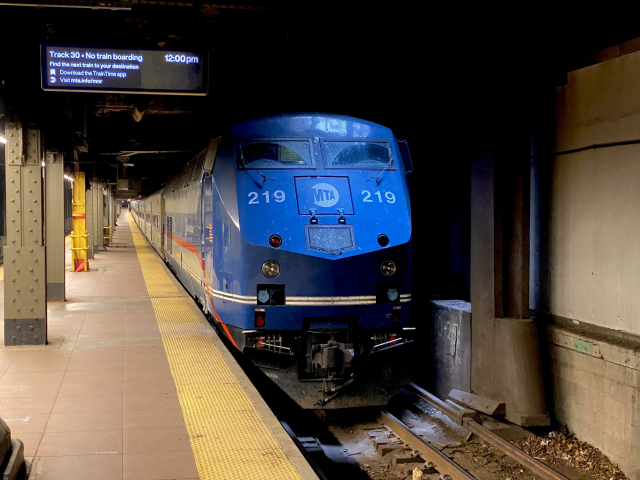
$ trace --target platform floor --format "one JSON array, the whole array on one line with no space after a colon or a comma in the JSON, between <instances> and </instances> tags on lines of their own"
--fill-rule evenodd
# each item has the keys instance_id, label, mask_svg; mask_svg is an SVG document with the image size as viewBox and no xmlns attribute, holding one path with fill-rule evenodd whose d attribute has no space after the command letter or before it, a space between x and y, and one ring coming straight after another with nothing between
<instances>
[{"instance_id":1,"label":"platform floor","mask_svg":"<svg viewBox=\"0 0 640 480\"><path fill-rule=\"evenodd\" d=\"M66 271L67 301L48 303L49 345L36 347L0 347L0 416L9 424L13 435L25 442L25 456L31 460L31 480L95 480L246 479L317 479L314 473L191 299L144 240L124 209L114 236L114 247L90 260L91 272L74 273Z\"/></svg>"}]
</instances>

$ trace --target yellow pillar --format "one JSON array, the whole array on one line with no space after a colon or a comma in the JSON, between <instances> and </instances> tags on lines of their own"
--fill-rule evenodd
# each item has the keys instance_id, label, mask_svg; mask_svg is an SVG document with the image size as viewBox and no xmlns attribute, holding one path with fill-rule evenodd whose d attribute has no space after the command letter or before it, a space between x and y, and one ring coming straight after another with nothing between
<instances>
[{"instance_id":1,"label":"yellow pillar","mask_svg":"<svg viewBox=\"0 0 640 480\"><path fill-rule=\"evenodd\" d=\"M85 176L84 172L74 172L72 210L73 230L70 236L71 237L72 267L73 271L86 271L89 269L87 256L88 244L88 235L85 218L86 210L86 203Z\"/></svg>"}]
</instances>

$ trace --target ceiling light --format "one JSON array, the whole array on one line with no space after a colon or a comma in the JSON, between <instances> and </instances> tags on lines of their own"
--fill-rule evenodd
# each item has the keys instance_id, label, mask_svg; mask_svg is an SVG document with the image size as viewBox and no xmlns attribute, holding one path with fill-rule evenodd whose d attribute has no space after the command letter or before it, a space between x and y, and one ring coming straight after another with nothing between
<instances>
[{"instance_id":1,"label":"ceiling light","mask_svg":"<svg viewBox=\"0 0 640 480\"><path fill-rule=\"evenodd\" d=\"M70 176L66 174L64 174L64 178L69 181L72 182L74 181L73 177Z\"/></svg>"},{"instance_id":2,"label":"ceiling light","mask_svg":"<svg viewBox=\"0 0 640 480\"><path fill-rule=\"evenodd\" d=\"M2 134L0 134L0 143L6 144L7 142L7 141L6 137Z\"/></svg>"}]
</instances>

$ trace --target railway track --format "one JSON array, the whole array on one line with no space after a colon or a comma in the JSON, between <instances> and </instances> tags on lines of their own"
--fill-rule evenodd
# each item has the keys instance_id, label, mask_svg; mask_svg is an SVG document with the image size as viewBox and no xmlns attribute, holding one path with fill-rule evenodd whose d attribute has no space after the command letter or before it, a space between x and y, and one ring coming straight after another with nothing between
<instances>
[{"instance_id":1,"label":"railway track","mask_svg":"<svg viewBox=\"0 0 640 480\"><path fill-rule=\"evenodd\" d=\"M415 452L419 452L420 456L431 466L431 470L437 471L444 479L448 477L452 480L475 480L475 477L464 469L453 460L444 454L429 442L413 432L409 426L387 411L382 411L379 419L380 423L386 426L390 429L406 444ZM414 478L423 479L423 474L421 470L419 475L413 474Z\"/></svg>"},{"instance_id":2,"label":"railway track","mask_svg":"<svg viewBox=\"0 0 640 480\"><path fill-rule=\"evenodd\" d=\"M467 409L452 402L444 402L413 383L408 387L411 392L429 403L487 443L499 450L507 456L521 465L532 473L544 480L568 480L568 478L547 466L514 445L483 426L477 412ZM454 480L475 478L459 466L451 459L414 433L405 425L390 414L383 412L383 419L390 423L393 423L398 432L404 435L415 443L418 438L425 446L425 451L435 451L441 459L438 471L449 476ZM437 458L434 453L426 453L436 462Z\"/></svg>"},{"instance_id":3,"label":"railway track","mask_svg":"<svg viewBox=\"0 0 640 480\"><path fill-rule=\"evenodd\" d=\"M361 431L358 448L349 448L353 438L344 441L336 434L338 441L332 448L338 445L343 448L345 456L356 458L360 465L370 478L392 479L469 480L488 478L489 473L480 465L471 465L451 456L451 448L425 438L412 425L408 425L403 419L407 409L403 413L401 407L399 415L396 410L372 412L370 417L350 422L341 429L352 434L356 431ZM508 457L512 460L511 467L519 472L528 471L524 476L521 472L517 478L532 478L546 480L568 480L566 477L540 462L484 426L478 413L451 402L444 402L417 386L412 384L406 391L429 404L458 425L465 429L466 436L460 445L468 445L469 438L475 435L483 441L482 445L490 445L501 458ZM326 469L327 464L322 450L328 448L323 443L311 438L312 449L306 452L308 459L323 480L334 480L335 475ZM285 423L285 427L303 453L309 448L309 436L297 438L291 429ZM380 462L372 469L372 452L377 452ZM365 459L358 457L365 454L363 443L372 444ZM409 410L418 407L410 402L407 406ZM381 474L386 463L387 476ZM351 416L347 416L345 420L352 420ZM391 471L398 472L396 477ZM334 422L339 425L341 420Z\"/></svg>"}]
</instances>

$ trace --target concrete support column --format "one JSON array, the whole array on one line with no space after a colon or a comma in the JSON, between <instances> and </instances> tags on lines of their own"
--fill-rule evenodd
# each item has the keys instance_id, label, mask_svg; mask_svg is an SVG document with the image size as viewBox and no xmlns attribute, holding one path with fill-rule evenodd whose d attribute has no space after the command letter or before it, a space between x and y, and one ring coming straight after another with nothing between
<instances>
[{"instance_id":1,"label":"concrete support column","mask_svg":"<svg viewBox=\"0 0 640 480\"><path fill-rule=\"evenodd\" d=\"M472 312L471 386L473 393L495 399L494 384L495 373L494 368L495 308L495 280L494 243L495 221L494 212L495 208L494 195L494 164L492 156L477 158L472 162L471 195L471 269L470 293Z\"/></svg>"},{"instance_id":2,"label":"concrete support column","mask_svg":"<svg viewBox=\"0 0 640 480\"><path fill-rule=\"evenodd\" d=\"M36 129L23 129L21 122L15 116L9 116L6 123L5 167L6 179L7 245L4 249L5 279L4 286L5 301L4 308L4 323L5 345L45 344L47 340L46 277L46 249L43 245L43 229L42 154L40 136L40 131Z\"/></svg>"},{"instance_id":3,"label":"concrete support column","mask_svg":"<svg viewBox=\"0 0 640 480\"><path fill-rule=\"evenodd\" d=\"M525 160L501 160L496 162L494 171L495 257L495 317L518 318L529 318L529 273L530 191L530 159Z\"/></svg>"},{"instance_id":4,"label":"concrete support column","mask_svg":"<svg viewBox=\"0 0 640 480\"><path fill-rule=\"evenodd\" d=\"M473 393L505 403L507 419L522 426L539 426L550 424L546 412L537 329L528 317L529 301L529 254L530 162L528 156L522 155L525 160L511 159L489 154L481 158L474 159L472 167L471 218L471 267L472 347L471 382Z\"/></svg>"},{"instance_id":5,"label":"concrete support column","mask_svg":"<svg viewBox=\"0 0 640 480\"><path fill-rule=\"evenodd\" d=\"M45 238L47 250L47 300L58 301L65 301L65 236L64 213L64 174L63 155L56 152L47 152L45 156Z\"/></svg>"}]
</instances>

